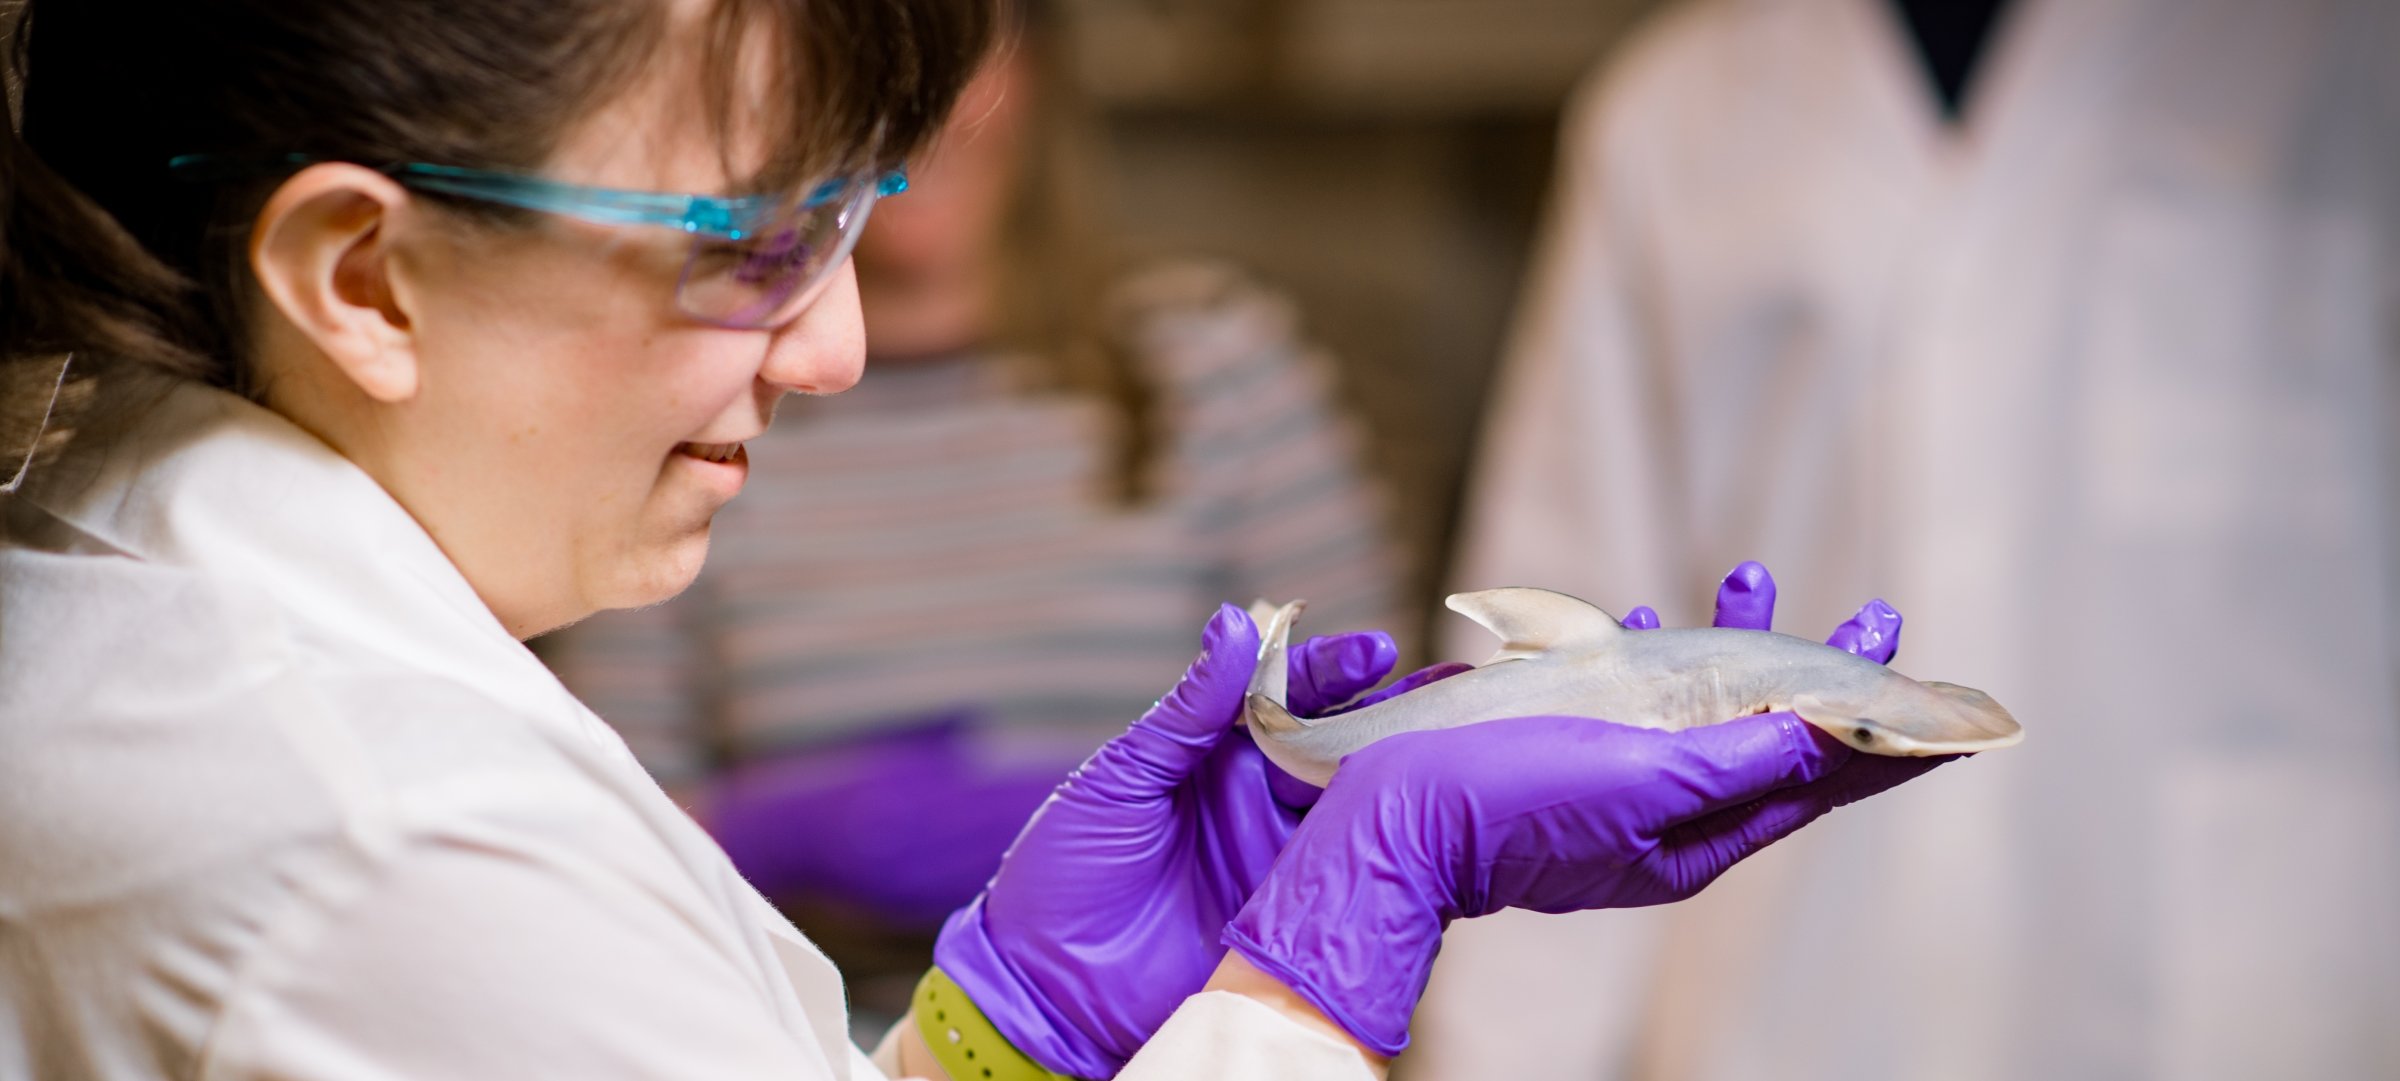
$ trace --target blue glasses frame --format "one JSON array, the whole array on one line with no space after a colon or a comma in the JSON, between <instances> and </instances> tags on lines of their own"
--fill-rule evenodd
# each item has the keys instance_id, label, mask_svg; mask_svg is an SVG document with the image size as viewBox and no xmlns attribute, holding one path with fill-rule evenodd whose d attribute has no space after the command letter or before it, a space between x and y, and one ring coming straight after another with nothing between
<instances>
[{"instance_id":1,"label":"blue glasses frame","mask_svg":"<svg viewBox=\"0 0 2400 1081\"><path fill-rule=\"evenodd\" d=\"M371 167L413 188L564 216L598 224L654 226L729 240L751 239L788 209L785 197L761 195L729 197L597 187L508 172L421 163L403 163ZM335 160L299 154L266 156L191 154L172 158L167 166L180 177L195 181L218 180L256 173L274 166L303 166ZM821 183L798 206L807 211L834 202L850 191L853 180L843 179ZM875 197L898 195L909 188L905 170L890 170L875 178Z\"/></svg>"},{"instance_id":2,"label":"blue glasses frame","mask_svg":"<svg viewBox=\"0 0 2400 1081\"><path fill-rule=\"evenodd\" d=\"M595 187L512 172L420 163L367 166L414 190L509 206L609 226L658 227L690 236L693 245L675 288L676 305L686 315L706 323L737 329L770 329L787 324L810 305L852 249L875 202L908 189L906 174L896 169L875 176L870 187L857 175L826 181L799 198L786 194L729 197ZM188 154L171 159L167 168L181 179L194 182L219 181L343 159L300 154L258 155Z\"/></svg>"}]
</instances>

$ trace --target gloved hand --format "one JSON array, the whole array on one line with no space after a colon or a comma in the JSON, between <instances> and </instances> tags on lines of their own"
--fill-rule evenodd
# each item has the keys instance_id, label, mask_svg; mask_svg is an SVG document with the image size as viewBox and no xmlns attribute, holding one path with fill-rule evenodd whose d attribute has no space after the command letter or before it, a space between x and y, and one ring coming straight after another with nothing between
<instances>
[{"instance_id":1,"label":"gloved hand","mask_svg":"<svg viewBox=\"0 0 2400 1081\"><path fill-rule=\"evenodd\" d=\"M1658 904L1688 898L1736 862L1824 813L1922 772L1931 762L1850 777L1838 771L1853 753L1791 714L1778 712L1675 733L1573 717L1528 717L1389 737L1347 758L1271 873L1226 929L1226 944L1309 1000L1368 1047L1390 1056L1406 1047L1408 1023L1448 922L1513 906L1546 912Z\"/></svg>"},{"instance_id":2,"label":"gloved hand","mask_svg":"<svg viewBox=\"0 0 2400 1081\"><path fill-rule=\"evenodd\" d=\"M1672 734L1577 717L1529 717L1390 737L1348 757L1270 875L1227 927L1225 942L1253 965L1291 987L1367 1046L1389 1056L1406 1047L1408 1023L1448 922L1513 906L1547 912L1660 904L1689 897L1745 857L1830 810L1896 785L1942 761L1859 756L1790 713L1776 712ZM1760 628L1771 618L1773 587L1763 568L1745 563L1720 590L1718 624ZM1877 601L1835 634L1865 655L1889 655L1898 615Z\"/></svg>"},{"instance_id":3,"label":"gloved hand","mask_svg":"<svg viewBox=\"0 0 2400 1081\"><path fill-rule=\"evenodd\" d=\"M1112 1076L1182 1001L1201 988L1222 957L1221 929L1273 864L1301 816L1273 794L1279 784L1305 800L1317 790L1281 775L1235 724L1256 663L1259 632L1244 612L1227 605L1207 624L1202 653L1173 691L1066 780L1027 824L982 895L948 919L936 946L935 962L1017 1048L1052 1070L1088 1079ZM1291 705L1296 714L1316 716L1380 681L1396 663L1397 651L1388 635L1369 633L1312 638L1289 652ZM1376 698L1421 681L1422 672Z\"/></svg>"}]
</instances>

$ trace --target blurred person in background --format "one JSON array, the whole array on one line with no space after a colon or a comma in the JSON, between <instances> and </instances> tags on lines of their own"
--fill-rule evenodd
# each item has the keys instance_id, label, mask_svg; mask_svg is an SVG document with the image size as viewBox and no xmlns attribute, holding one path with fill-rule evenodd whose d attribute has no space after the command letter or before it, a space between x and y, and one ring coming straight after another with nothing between
<instances>
[{"instance_id":1,"label":"blurred person in background","mask_svg":"<svg viewBox=\"0 0 2400 1081\"><path fill-rule=\"evenodd\" d=\"M1189 659L1190 630L1226 598L1307 598L1312 630L1392 627L1404 567L1353 421L1336 405L1330 363L1303 341L1290 304L1225 267L1184 262L1123 271L1103 230L1093 131L1049 0L1007 4L1016 31L967 88L949 125L911 174L909 196L879 208L855 251L871 375L841 398L795 399L748 452L761 467L745 498L715 519L713 558L692 589L660 608L603 614L543 643L553 667L705 821L754 884L793 906L811 931L913 980L940 919L976 894L1025 818L1066 771L1148 705Z\"/></svg>"},{"instance_id":2,"label":"blurred person in background","mask_svg":"<svg viewBox=\"0 0 2400 1081\"><path fill-rule=\"evenodd\" d=\"M1950 784L1900 797L1906 808L1818 830L1683 908L1534 922L1509 913L1456 930L1425 1004L1412 1078L1889 1079L2400 1077L2400 611L2400 64L2400 5L2374 0L1980 0L1700 0L1658 17L1584 91L1565 126L1553 216L1485 435L1455 580L1460 589L1539 581L1620 610L1630 590L1685 584L1752 552L1793 576L1783 609L1805 622L1860 594L1889 596L1919 629L1903 670L1990 688L2034 731L2025 746Z\"/></svg>"}]
</instances>

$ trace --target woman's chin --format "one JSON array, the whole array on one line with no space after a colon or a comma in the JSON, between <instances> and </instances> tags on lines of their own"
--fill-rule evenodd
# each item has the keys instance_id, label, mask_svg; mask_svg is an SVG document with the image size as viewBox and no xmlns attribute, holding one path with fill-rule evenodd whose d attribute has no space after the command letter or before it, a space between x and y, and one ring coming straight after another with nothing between
<instances>
[{"instance_id":1,"label":"woman's chin","mask_svg":"<svg viewBox=\"0 0 2400 1081\"><path fill-rule=\"evenodd\" d=\"M698 527L670 541L644 546L627 554L627 560L606 589L592 591L595 611L642 608L664 603L691 587L704 564L709 544L709 527L705 520Z\"/></svg>"}]
</instances>

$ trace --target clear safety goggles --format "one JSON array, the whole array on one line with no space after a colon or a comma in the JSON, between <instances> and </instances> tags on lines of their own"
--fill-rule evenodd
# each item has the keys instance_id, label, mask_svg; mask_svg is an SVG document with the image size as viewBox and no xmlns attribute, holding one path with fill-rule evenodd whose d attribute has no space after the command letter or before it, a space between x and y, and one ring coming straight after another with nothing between
<instances>
[{"instance_id":1,"label":"clear safety goggles","mask_svg":"<svg viewBox=\"0 0 2400 1081\"><path fill-rule=\"evenodd\" d=\"M598 224L671 229L691 236L691 248L677 282L674 304L680 313L704 323L736 329L773 329L791 322L817 298L852 251L877 200L907 190L906 174L898 170L828 180L795 195L726 197L592 187L516 173L419 163L371 167L411 189L531 210ZM196 154L173 158L168 168L187 180L208 181L331 160L304 155L250 156Z\"/></svg>"}]
</instances>

